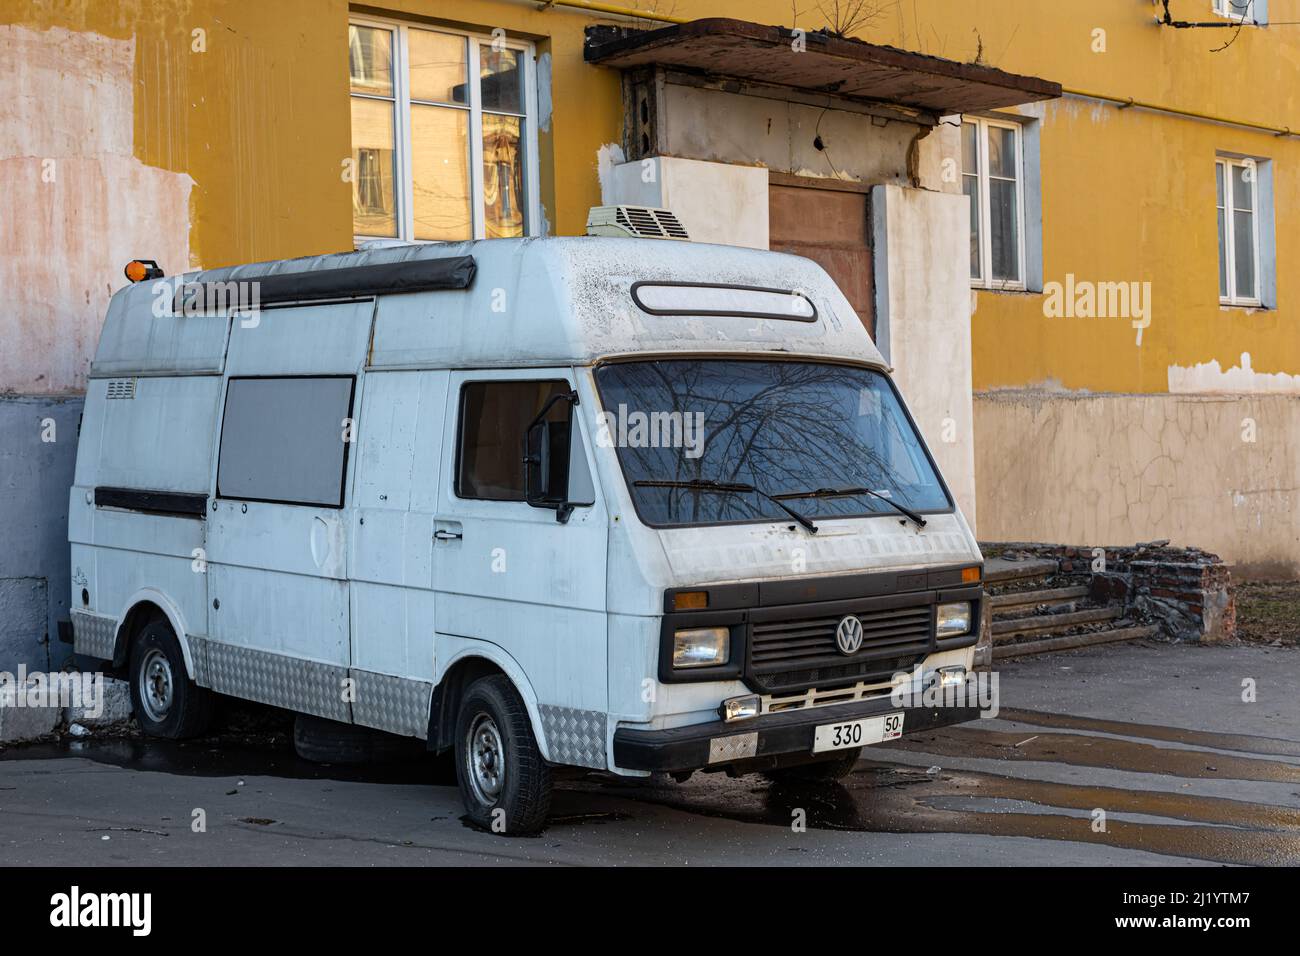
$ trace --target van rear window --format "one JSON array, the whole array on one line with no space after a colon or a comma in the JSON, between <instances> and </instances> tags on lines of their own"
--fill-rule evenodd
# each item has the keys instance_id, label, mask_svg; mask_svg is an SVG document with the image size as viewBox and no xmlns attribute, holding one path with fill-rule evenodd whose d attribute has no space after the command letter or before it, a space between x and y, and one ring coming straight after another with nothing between
<instances>
[{"instance_id":1,"label":"van rear window","mask_svg":"<svg viewBox=\"0 0 1300 956\"><path fill-rule=\"evenodd\" d=\"M354 379L349 376L324 377L232 378L229 383L222 427L217 482L218 497L340 508L342 503Z\"/></svg>"}]
</instances>

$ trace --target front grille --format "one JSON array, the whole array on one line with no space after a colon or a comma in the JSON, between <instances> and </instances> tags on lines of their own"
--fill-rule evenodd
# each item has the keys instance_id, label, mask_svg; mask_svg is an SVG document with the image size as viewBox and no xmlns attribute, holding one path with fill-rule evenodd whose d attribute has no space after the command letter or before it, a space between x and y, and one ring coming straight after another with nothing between
<instances>
[{"instance_id":1,"label":"front grille","mask_svg":"<svg viewBox=\"0 0 1300 956\"><path fill-rule=\"evenodd\" d=\"M757 689L765 691L818 686L869 679L886 679L896 671L908 670L933 649L933 604L927 603L853 613L863 625L863 644L855 654L847 656L840 653L835 638L836 630L844 615L794 616L777 620L761 620L753 622L749 644L749 674Z\"/></svg>"}]
</instances>

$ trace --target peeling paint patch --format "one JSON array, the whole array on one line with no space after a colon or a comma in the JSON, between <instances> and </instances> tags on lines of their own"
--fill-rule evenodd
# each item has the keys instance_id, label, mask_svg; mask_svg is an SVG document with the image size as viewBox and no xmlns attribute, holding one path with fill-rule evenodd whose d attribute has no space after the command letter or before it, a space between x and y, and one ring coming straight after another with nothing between
<instances>
[{"instance_id":1,"label":"peeling paint patch","mask_svg":"<svg viewBox=\"0 0 1300 956\"><path fill-rule=\"evenodd\" d=\"M1243 352L1240 358L1240 365L1222 369L1217 359L1187 367L1176 365L1169 366L1167 372L1169 393L1278 393L1295 394L1300 393L1300 375L1294 375L1283 372L1273 373L1260 373L1251 368L1251 353Z\"/></svg>"},{"instance_id":2,"label":"peeling paint patch","mask_svg":"<svg viewBox=\"0 0 1300 956\"><path fill-rule=\"evenodd\" d=\"M536 69L537 96L538 102L538 128L541 132L545 133L550 131L552 113L552 64L550 53L543 53L538 59Z\"/></svg>"},{"instance_id":3,"label":"peeling paint patch","mask_svg":"<svg viewBox=\"0 0 1300 956\"><path fill-rule=\"evenodd\" d=\"M620 145L613 143L609 143L600 147L597 152L597 171L601 192L603 204L612 204L611 198L614 194L614 168L626 162L624 151Z\"/></svg>"},{"instance_id":4,"label":"peeling paint patch","mask_svg":"<svg viewBox=\"0 0 1300 956\"><path fill-rule=\"evenodd\" d=\"M0 222L6 224L7 253L0 260L0 291L6 303L0 314L0 340L11 346L0 351L0 388L26 394L64 394L82 389L111 292L125 284L122 268L129 259L142 256L156 259L170 275L188 267L190 176L148 166L133 156L135 42L57 28L42 31L0 24L0 138Z\"/></svg>"}]
</instances>

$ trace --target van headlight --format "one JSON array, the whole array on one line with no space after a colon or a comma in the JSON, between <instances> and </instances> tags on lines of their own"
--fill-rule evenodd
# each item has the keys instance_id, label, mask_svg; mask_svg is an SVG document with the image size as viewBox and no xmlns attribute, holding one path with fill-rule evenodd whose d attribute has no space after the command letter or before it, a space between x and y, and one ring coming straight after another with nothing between
<instances>
[{"instance_id":1,"label":"van headlight","mask_svg":"<svg viewBox=\"0 0 1300 956\"><path fill-rule=\"evenodd\" d=\"M727 663L729 655L729 644L730 630L726 627L678 629L674 634L673 657L672 662L674 668L691 668L721 665Z\"/></svg>"},{"instance_id":2,"label":"van headlight","mask_svg":"<svg viewBox=\"0 0 1300 956\"><path fill-rule=\"evenodd\" d=\"M936 627L936 634L940 637L964 634L971 630L971 602L957 602L939 605L937 610Z\"/></svg>"}]
</instances>

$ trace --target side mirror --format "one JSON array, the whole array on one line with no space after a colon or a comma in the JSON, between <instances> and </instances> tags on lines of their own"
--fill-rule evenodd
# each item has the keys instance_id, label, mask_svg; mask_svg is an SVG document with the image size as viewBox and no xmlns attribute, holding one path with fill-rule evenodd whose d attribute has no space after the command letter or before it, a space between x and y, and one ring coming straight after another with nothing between
<instances>
[{"instance_id":1,"label":"side mirror","mask_svg":"<svg viewBox=\"0 0 1300 956\"><path fill-rule=\"evenodd\" d=\"M555 509L558 522L566 523L575 505L582 503L568 501L573 419L573 407L578 404L578 394L574 391L552 395L525 430L523 454L525 500L532 507ZM565 420L559 421L548 418L552 408L561 400L569 404Z\"/></svg>"}]
</instances>

